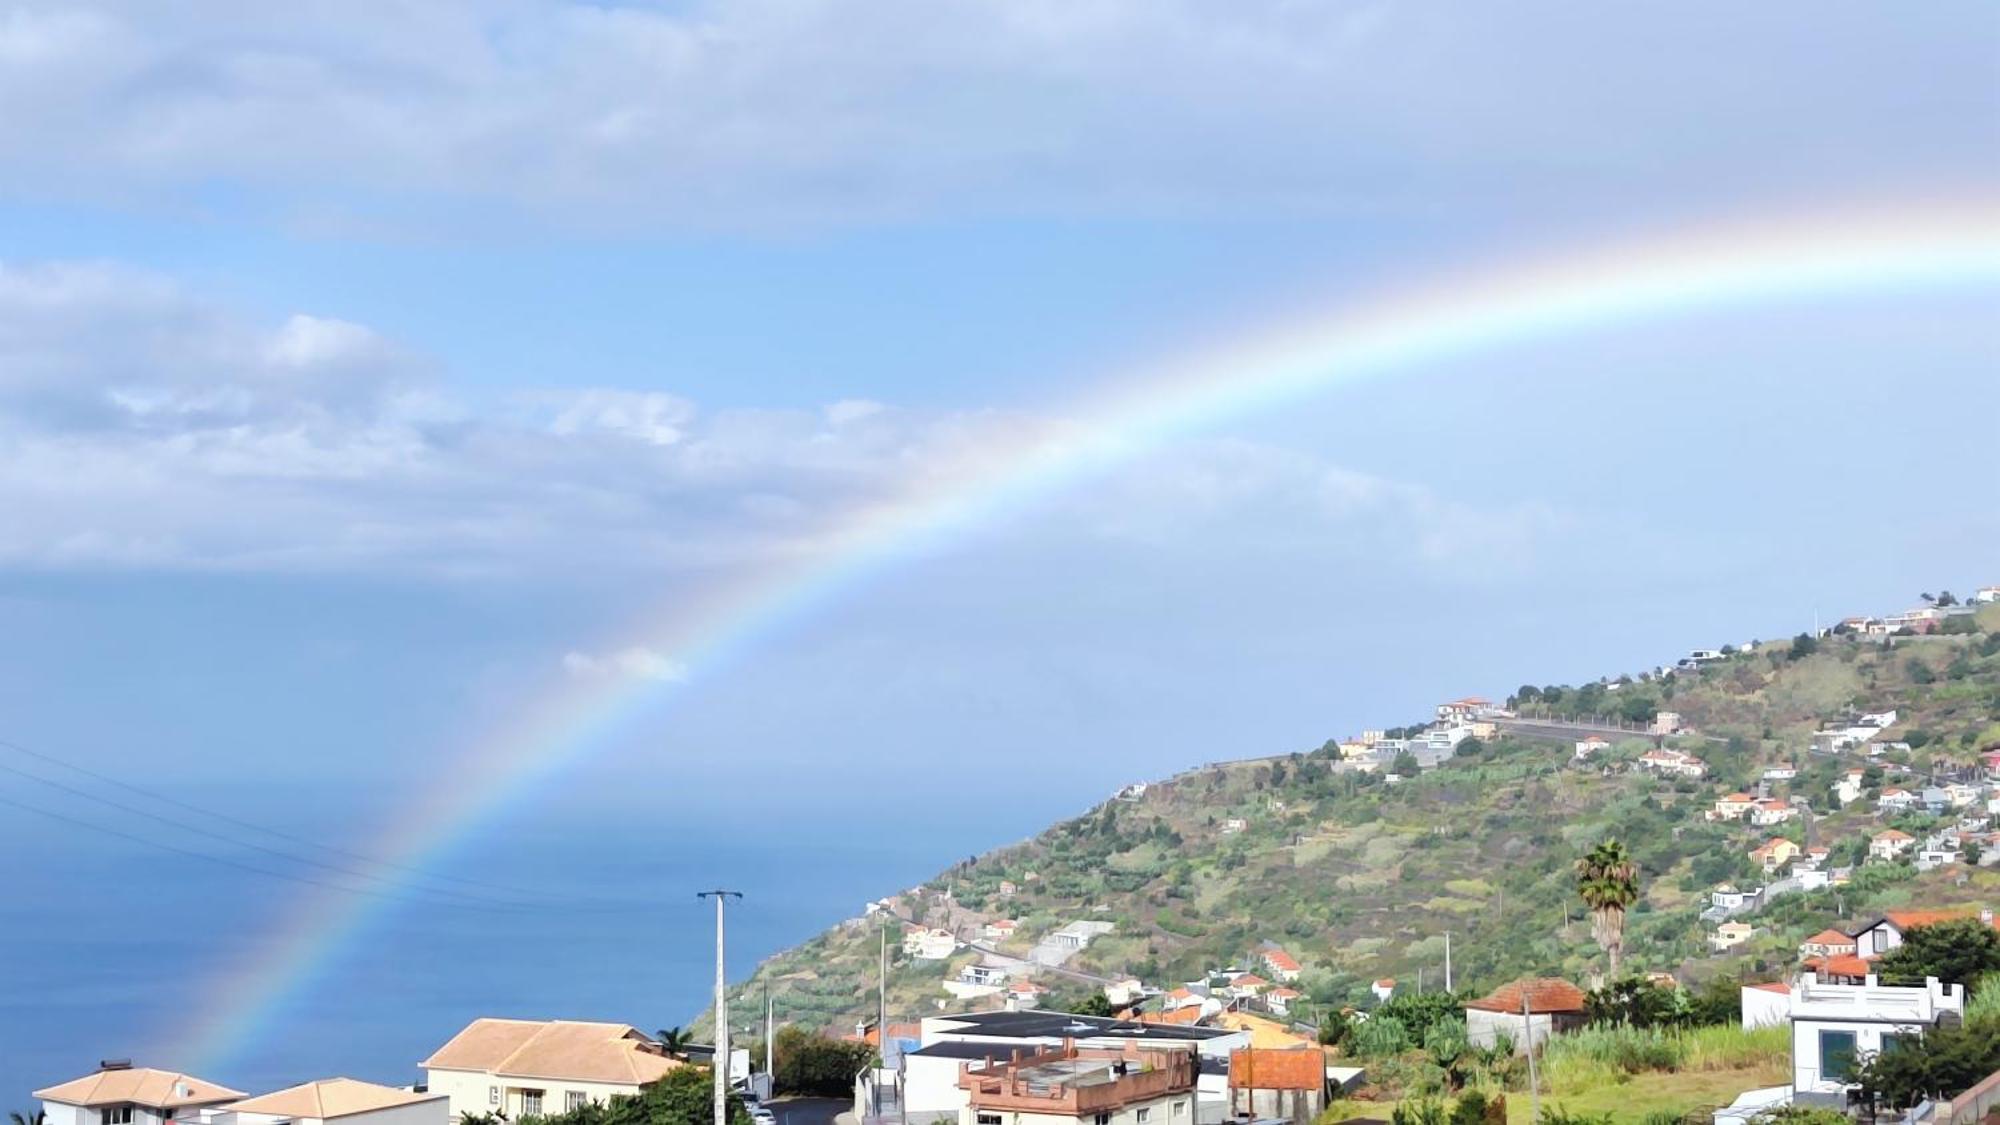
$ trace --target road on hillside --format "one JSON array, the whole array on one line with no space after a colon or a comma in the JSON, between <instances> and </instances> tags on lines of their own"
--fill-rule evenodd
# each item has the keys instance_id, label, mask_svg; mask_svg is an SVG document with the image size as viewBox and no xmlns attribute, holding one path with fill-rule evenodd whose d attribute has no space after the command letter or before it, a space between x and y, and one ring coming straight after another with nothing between
<instances>
[{"instance_id":1,"label":"road on hillside","mask_svg":"<svg viewBox=\"0 0 2000 1125\"><path fill-rule=\"evenodd\" d=\"M777 1125L833 1125L835 1116L843 1112L852 1110L852 1102L833 1098L801 1098L779 1099L766 1103L776 1119Z\"/></svg>"}]
</instances>

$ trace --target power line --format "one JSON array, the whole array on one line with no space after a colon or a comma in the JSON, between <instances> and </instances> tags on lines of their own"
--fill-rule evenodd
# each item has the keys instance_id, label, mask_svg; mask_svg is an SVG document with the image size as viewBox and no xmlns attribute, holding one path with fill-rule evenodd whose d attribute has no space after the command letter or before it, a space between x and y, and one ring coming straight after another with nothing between
<instances>
[{"instance_id":1,"label":"power line","mask_svg":"<svg viewBox=\"0 0 2000 1125\"><path fill-rule=\"evenodd\" d=\"M0 747L69 770L131 793L273 837L363 862L397 870L432 880L448 882L509 894L539 897L542 892L436 873L414 866L321 843L239 818L226 813L192 804L155 791L145 789L47 753L35 750L11 741L0 739Z\"/></svg>"},{"instance_id":2,"label":"power line","mask_svg":"<svg viewBox=\"0 0 2000 1125\"><path fill-rule=\"evenodd\" d=\"M298 874L272 870L129 833L1 796L0 804L77 827L111 836L142 845L157 848L250 873L311 885L346 893L363 895L407 905L444 905L502 913L516 912L469 904L443 903L382 892L369 888L349 886Z\"/></svg>"},{"instance_id":3,"label":"power line","mask_svg":"<svg viewBox=\"0 0 2000 1125\"><path fill-rule=\"evenodd\" d=\"M306 865L350 877L396 886L393 877L345 866L325 862L247 841L64 784L12 766L0 764L0 771L23 777L81 799L95 801L128 814L157 821L184 832L188 832L236 847L246 848L289 862ZM419 888L425 894L446 896L457 903L516 908L533 906L529 904L465 894L440 888Z\"/></svg>"},{"instance_id":4,"label":"power line","mask_svg":"<svg viewBox=\"0 0 2000 1125\"><path fill-rule=\"evenodd\" d=\"M221 864L252 873L414 905L455 907L499 913L517 913L552 910L580 913L631 913L652 909L645 905L538 898L534 901L495 898L439 887L411 886L400 894L342 884L244 863L100 825L15 800L0 798L0 803L137 843ZM133 816L143 817L232 846L260 852L287 862L311 866L340 875L397 887L397 880L384 874L327 862L232 836L79 788L2 763L0 769L81 799L94 801ZM136 787L88 769L1 739L0 746L77 772L122 789L184 809L297 843L426 877L431 874L410 865L379 860L267 828ZM498 886L454 879L467 884Z\"/></svg>"}]
</instances>

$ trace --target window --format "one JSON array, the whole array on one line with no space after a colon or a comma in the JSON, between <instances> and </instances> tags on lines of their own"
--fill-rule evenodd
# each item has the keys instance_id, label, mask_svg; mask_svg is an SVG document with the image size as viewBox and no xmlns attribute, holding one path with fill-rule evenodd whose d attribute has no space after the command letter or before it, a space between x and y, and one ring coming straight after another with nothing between
<instances>
[{"instance_id":1,"label":"window","mask_svg":"<svg viewBox=\"0 0 2000 1125\"><path fill-rule=\"evenodd\" d=\"M529 1089L521 1091L521 1111L523 1115L540 1115L543 1111L543 1101L544 1091L537 1089Z\"/></svg>"},{"instance_id":2,"label":"window","mask_svg":"<svg viewBox=\"0 0 2000 1125\"><path fill-rule=\"evenodd\" d=\"M1819 1037L1821 1078L1846 1079L1854 1068L1856 1049L1856 1034L1852 1031L1821 1030Z\"/></svg>"},{"instance_id":3,"label":"window","mask_svg":"<svg viewBox=\"0 0 2000 1125\"><path fill-rule=\"evenodd\" d=\"M1139 1125L1146 1125L1150 1117L1150 1108L1140 1108L1136 1110L1136 1120Z\"/></svg>"},{"instance_id":4,"label":"window","mask_svg":"<svg viewBox=\"0 0 2000 1125\"><path fill-rule=\"evenodd\" d=\"M582 1091L571 1090L565 1093L565 1110L573 1112L582 1108L588 1100L587 1095Z\"/></svg>"},{"instance_id":5,"label":"window","mask_svg":"<svg viewBox=\"0 0 2000 1125\"><path fill-rule=\"evenodd\" d=\"M107 1106L101 1110L101 1119L102 1125L131 1125L133 1118L133 1106L129 1105Z\"/></svg>"},{"instance_id":6,"label":"window","mask_svg":"<svg viewBox=\"0 0 2000 1125\"><path fill-rule=\"evenodd\" d=\"M1175 1119L1179 1119L1185 1116L1187 1103L1183 1101L1173 1101L1170 1107L1170 1116Z\"/></svg>"},{"instance_id":7,"label":"window","mask_svg":"<svg viewBox=\"0 0 2000 1125\"><path fill-rule=\"evenodd\" d=\"M976 1125L1001 1125L1002 1121L1001 1115L989 1113L978 1113L977 1118Z\"/></svg>"},{"instance_id":8,"label":"window","mask_svg":"<svg viewBox=\"0 0 2000 1125\"><path fill-rule=\"evenodd\" d=\"M1095 1114L1094 1125L1110 1125L1112 1115L1106 1111Z\"/></svg>"},{"instance_id":9,"label":"window","mask_svg":"<svg viewBox=\"0 0 2000 1125\"><path fill-rule=\"evenodd\" d=\"M489 1105L498 1106L500 1102L501 1088L497 1085L489 1086Z\"/></svg>"}]
</instances>

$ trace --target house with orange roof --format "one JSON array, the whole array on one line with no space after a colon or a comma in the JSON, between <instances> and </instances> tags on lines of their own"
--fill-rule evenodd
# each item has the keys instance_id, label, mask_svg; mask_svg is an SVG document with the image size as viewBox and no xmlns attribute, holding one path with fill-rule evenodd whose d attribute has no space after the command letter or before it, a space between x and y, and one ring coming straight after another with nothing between
<instances>
[{"instance_id":1,"label":"house with orange roof","mask_svg":"<svg viewBox=\"0 0 2000 1125\"><path fill-rule=\"evenodd\" d=\"M1485 997L1465 1003L1467 1039L1472 1045L1488 1049L1496 1045L1502 1034L1512 1041L1517 1052L1525 1053L1540 1046L1550 1037L1580 1028L1586 1024L1587 997L1581 988L1560 978L1529 978L1503 985Z\"/></svg>"},{"instance_id":2,"label":"house with orange roof","mask_svg":"<svg viewBox=\"0 0 2000 1125\"><path fill-rule=\"evenodd\" d=\"M1907 833L1891 828L1878 833L1871 838L1868 850L1868 859L1885 861L1895 859L1908 852L1915 844L1915 838Z\"/></svg>"},{"instance_id":3,"label":"house with orange roof","mask_svg":"<svg viewBox=\"0 0 2000 1125\"><path fill-rule=\"evenodd\" d=\"M1492 701L1479 697L1468 697L1437 705L1436 716L1439 722L1453 725L1470 722L1488 715L1493 709Z\"/></svg>"},{"instance_id":4,"label":"house with orange roof","mask_svg":"<svg viewBox=\"0 0 2000 1125\"><path fill-rule=\"evenodd\" d=\"M1304 998L1304 994L1298 990L1285 986L1280 986L1271 989L1259 997L1268 1009L1279 1016L1288 1015L1293 1005Z\"/></svg>"},{"instance_id":5,"label":"house with orange roof","mask_svg":"<svg viewBox=\"0 0 2000 1125\"><path fill-rule=\"evenodd\" d=\"M1798 818L1800 814L1799 809L1783 798L1771 798L1757 801L1750 814L1751 824L1761 827L1772 827Z\"/></svg>"},{"instance_id":6,"label":"house with orange roof","mask_svg":"<svg viewBox=\"0 0 2000 1125\"><path fill-rule=\"evenodd\" d=\"M161 1125L165 1122L194 1116L202 1109L236 1101L244 1096L242 1092L179 1072L140 1067L121 1062L109 1062L93 1074L34 1091L33 1096L42 1102L48 1125Z\"/></svg>"},{"instance_id":7,"label":"house with orange roof","mask_svg":"<svg viewBox=\"0 0 2000 1125\"><path fill-rule=\"evenodd\" d=\"M1952 921L1975 918L1990 926L1996 925L1992 910L1967 908L1915 910L1893 910L1853 932L1857 955L1871 960L1901 945L1910 931L1919 927Z\"/></svg>"},{"instance_id":8,"label":"house with orange roof","mask_svg":"<svg viewBox=\"0 0 2000 1125\"><path fill-rule=\"evenodd\" d=\"M1798 857L1802 850L1798 844L1783 837L1772 837L1763 844L1751 850L1748 855L1751 860L1759 864L1766 873L1772 873L1782 868Z\"/></svg>"},{"instance_id":9,"label":"house with orange roof","mask_svg":"<svg viewBox=\"0 0 2000 1125\"><path fill-rule=\"evenodd\" d=\"M1009 940L1015 936L1018 929L1018 924L1014 919L991 919L982 925L982 933L986 938L999 941Z\"/></svg>"},{"instance_id":10,"label":"house with orange roof","mask_svg":"<svg viewBox=\"0 0 2000 1125\"><path fill-rule=\"evenodd\" d=\"M1288 983L1296 982L1301 975L1302 967L1287 951L1280 947L1273 946L1265 948L1260 958L1267 971L1278 981Z\"/></svg>"},{"instance_id":11,"label":"house with orange roof","mask_svg":"<svg viewBox=\"0 0 2000 1125\"><path fill-rule=\"evenodd\" d=\"M1573 758L1578 761L1587 759L1604 750L1608 749L1611 745L1609 740L1597 734L1590 734L1575 742Z\"/></svg>"},{"instance_id":12,"label":"house with orange roof","mask_svg":"<svg viewBox=\"0 0 2000 1125\"><path fill-rule=\"evenodd\" d=\"M1231 978L1227 990L1230 995L1240 999L1253 997L1272 986L1271 982L1253 973L1244 972Z\"/></svg>"},{"instance_id":13,"label":"house with orange roof","mask_svg":"<svg viewBox=\"0 0 2000 1125\"><path fill-rule=\"evenodd\" d=\"M311 1082L233 1103L226 1110L233 1125L324 1125L335 1120L344 1125L446 1125L450 1102L445 1094L415 1092L344 1077L336 1077Z\"/></svg>"},{"instance_id":14,"label":"house with orange roof","mask_svg":"<svg viewBox=\"0 0 2000 1125\"><path fill-rule=\"evenodd\" d=\"M602 1022L477 1018L418 1065L425 1070L429 1089L449 1098L451 1118L500 1112L511 1118L567 1112L594 1101L606 1103L614 1096L639 1094L640 1088L686 1063L668 1056L656 1041L630 1025Z\"/></svg>"},{"instance_id":15,"label":"house with orange roof","mask_svg":"<svg viewBox=\"0 0 2000 1125\"><path fill-rule=\"evenodd\" d=\"M1757 799L1744 792L1735 792L1715 800L1712 809L1705 814L1705 819L1712 821L1733 821L1740 820L1750 814L1757 804Z\"/></svg>"},{"instance_id":16,"label":"house with orange roof","mask_svg":"<svg viewBox=\"0 0 2000 1125\"><path fill-rule=\"evenodd\" d=\"M1828 928L1806 939L1800 946L1800 956L1802 960L1840 955L1853 955L1856 951L1856 943L1853 937L1841 931Z\"/></svg>"}]
</instances>

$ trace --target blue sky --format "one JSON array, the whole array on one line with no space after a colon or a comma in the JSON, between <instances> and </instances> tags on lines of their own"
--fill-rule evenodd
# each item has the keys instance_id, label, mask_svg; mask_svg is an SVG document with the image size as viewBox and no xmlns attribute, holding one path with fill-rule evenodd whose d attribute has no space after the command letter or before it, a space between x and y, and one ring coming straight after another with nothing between
<instances>
[{"instance_id":1,"label":"blue sky","mask_svg":"<svg viewBox=\"0 0 2000 1125\"><path fill-rule=\"evenodd\" d=\"M1097 382L1253 330L1283 310L1340 305L1462 263L1503 261L1716 218L1995 196L2000 112L1990 6L1974 3L1571 6L1146 2L537 4L14 4L0 9L0 633L0 736L352 842L395 815L411 785L580 676L651 676L673 664L632 630L661 604L689 604L994 432L1054 425ZM960 536L862 584L664 701L487 837L677 801L624 784L635 768L711 785L756 833L776 814L810 825L830 801L932 810L963 800L967 773L1004 763L1031 780L913 839L916 871L1027 831L1126 780L1417 718L1436 697L1636 669L1693 646L1798 631L1813 615L1899 609L1920 590L2000 582L2000 512L1989 442L2000 332L1991 290L1772 306L1542 342L1338 391L1187 437ZM29 857L107 846L1 821ZM0 776L0 796L50 797Z\"/></svg>"}]
</instances>

